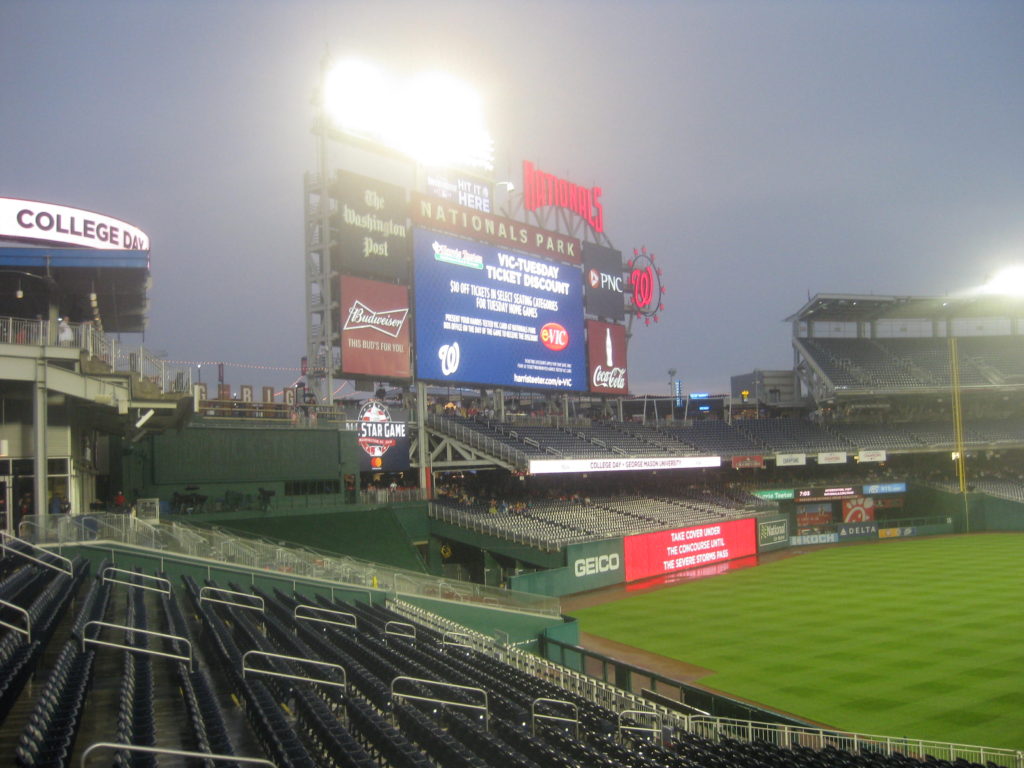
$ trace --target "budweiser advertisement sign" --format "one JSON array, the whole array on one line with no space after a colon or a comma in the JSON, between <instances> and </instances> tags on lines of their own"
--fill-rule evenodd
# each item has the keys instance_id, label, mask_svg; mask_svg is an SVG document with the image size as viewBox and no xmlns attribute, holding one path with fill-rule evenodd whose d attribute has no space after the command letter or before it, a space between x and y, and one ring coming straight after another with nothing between
<instances>
[{"instance_id":1,"label":"budweiser advertisement sign","mask_svg":"<svg viewBox=\"0 0 1024 768\"><path fill-rule=\"evenodd\" d=\"M379 379L403 379L411 377L411 349L408 317L409 311L409 292L407 287L344 275L340 280L341 332L341 372L350 375L364 375Z\"/></svg>"},{"instance_id":2,"label":"budweiser advertisement sign","mask_svg":"<svg viewBox=\"0 0 1024 768\"><path fill-rule=\"evenodd\" d=\"M596 321L586 321L589 385L589 391L594 393L615 394L628 395L626 332L624 326L615 324Z\"/></svg>"}]
</instances>

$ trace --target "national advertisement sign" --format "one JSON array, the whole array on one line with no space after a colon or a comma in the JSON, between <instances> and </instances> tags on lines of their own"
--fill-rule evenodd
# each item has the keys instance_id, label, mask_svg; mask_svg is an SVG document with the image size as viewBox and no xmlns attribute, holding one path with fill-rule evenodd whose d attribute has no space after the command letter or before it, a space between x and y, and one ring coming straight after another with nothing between
<instances>
[{"instance_id":1,"label":"national advertisement sign","mask_svg":"<svg viewBox=\"0 0 1024 768\"><path fill-rule=\"evenodd\" d=\"M414 257L417 355L416 370L418 378L432 381L565 391L584 391L588 389L581 278L579 268L428 230L415 229L414 234Z\"/></svg>"},{"instance_id":2,"label":"national advertisement sign","mask_svg":"<svg viewBox=\"0 0 1024 768\"><path fill-rule=\"evenodd\" d=\"M775 518L762 518L758 520L758 550L762 552L783 548L789 545L789 522L787 517L777 517Z\"/></svg>"}]
</instances>

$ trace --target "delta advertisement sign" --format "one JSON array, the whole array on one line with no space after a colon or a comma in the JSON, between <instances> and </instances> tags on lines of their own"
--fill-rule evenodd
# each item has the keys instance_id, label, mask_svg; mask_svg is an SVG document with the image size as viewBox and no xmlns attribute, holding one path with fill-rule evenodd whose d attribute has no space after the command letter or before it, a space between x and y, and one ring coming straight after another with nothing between
<instances>
[{"instance_id":1,"label":"delta advertisement sign","mask_svg":"<svg viewBox=\"0 0 1024 768\"><path fill-rule=\"evenodd\" d=\"M416 313L417 377L427 380L564 391L583 391L588 388L581 274L580 268L516 253L497 247L427 230L415 229L413 235Z\"/></svg>"},{"instance_id":2,"label":"delta advertisement sign","mask_svg":"<svg viewBox=\"0 0 1024 768\"><path fill-rule=\"evenodd\" d=\"M147 251L150 247L149 237L142 230L121 220L90 211L56 204L10 198L0 197L0 237L63 244L79 247L98 249Z\"/></svg>"},{"instance_id":3,"label":"delta advertisement sign","mask_svg":"<svg viewBox=\"0 0 1024 768\"><path fill-rule=\"evenodd\" d=\"M722 562L757 554L758 533L755 518L746 518L700 526L628 536L624 538L625 581L631 582L676 571Z\"/></svg>"}]
</instances>

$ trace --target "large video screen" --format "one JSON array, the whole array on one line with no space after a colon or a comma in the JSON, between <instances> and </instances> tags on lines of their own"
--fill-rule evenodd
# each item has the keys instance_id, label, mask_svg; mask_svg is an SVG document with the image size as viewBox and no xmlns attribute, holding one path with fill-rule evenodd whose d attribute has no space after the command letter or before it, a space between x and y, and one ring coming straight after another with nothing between
<instances>
[{"instance_id":1,"label":"large video screen","mask_svg":"<svg viewBox=\"0 0 1024 768\"><path fill-rule=\"evenodd\" d=\"M755 554L757 550L757 532L754 518L711 523L700 526L628 536L624 538L625 580L631 582L675 571L722 562Z\"/></svg>"},{"instance_id":2,"label":"large video screen","mask_svg":"<svg viewBox=\"0 0 1024 768\"><path fill-rule=\"evenodd\" d=\"M471 384L583 392L588 386L583 313L582 276L579 268L428 230L414 229L416 372L420 379Z\"/></svg>"}]
</instances>

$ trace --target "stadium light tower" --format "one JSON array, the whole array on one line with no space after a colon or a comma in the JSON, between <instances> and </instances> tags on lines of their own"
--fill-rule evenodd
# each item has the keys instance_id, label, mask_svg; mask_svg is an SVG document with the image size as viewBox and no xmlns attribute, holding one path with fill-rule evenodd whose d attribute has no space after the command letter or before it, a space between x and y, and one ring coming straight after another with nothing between
<instances>
[{"instance_id":1,"label":"stadium light tower","mask_svg":"<svg viewBox=\"0 0 1024 768\"><path fill-rule=\"evenodd\" d=\"M340 330L333 314L338 292L332 276L338 275L344 254L338 254L335 229L337 201L332 196L331 179L339 164L329 161L331 143L340 141L376 156L406 160L419 178L422 167L464 168L473 172L493 171L493 141L485 126L481 99L471 87L449 75L431 71L402 79L366 61L351 59L332 61L327 56L322 60L320 83L315 92L317 157L316 172L307 180L306 295L308 377L310 388L322 400L334 397L335 356L332 351L340 344Z\"/></svg>"}]
</instances>

